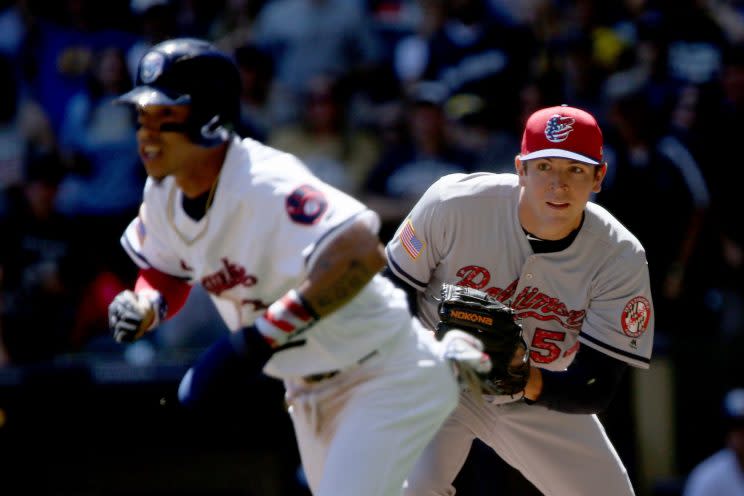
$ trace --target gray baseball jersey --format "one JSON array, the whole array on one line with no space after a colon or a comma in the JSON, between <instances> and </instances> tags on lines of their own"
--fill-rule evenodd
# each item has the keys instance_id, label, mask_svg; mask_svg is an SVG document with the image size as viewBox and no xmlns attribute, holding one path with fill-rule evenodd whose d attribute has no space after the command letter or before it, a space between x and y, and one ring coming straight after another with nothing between
<instances>
[{"instance_id":1,"label":"gray baseball jersey","mask_svg":"<svg viewBox=\"0 0 744 496\"><path fill-rule=\"evenodd\" d=\"M590 202L587 206L582 227L573 243L562 252L534 254L519 221L517 209L519 192L518 177L513 174L478 173L469 175L456 174L444 177L433 185L415 206L386 248L389 262L394 273L420 291L418 300L421 318L429 328L435 328L437 321L437 301L442 283L447 282L482 290L515 308L523 326L532 364L550 370L564 370L569 366L579 346L586 345L636 367L647 368L651 357L654 318L645 253L638 240L603 208Z\"/></svg>"},{"instance_id":2,"label":"gray baseball jersey","mask_svg":"<svg viewBox=\"0 0 744 496\"><path fill-rule=\"evenodd\" d=\"M559 252L535 254L518 220L519 180L515 174L478 173L469 175L457 174L439 179L420 199L386 248L392 272L420 291L418 299L421 318L431 330L437 323L437 299L443 281L483 290L515 308L522 323L532 365L549 370L562 371L570 365L581 345L589 346L639 368L649 367L653 332L653 310L644 251L638 240L603 208L588 202L581 228L571 245ZM494 396L481 403L464 392L459 405L428 446L409 477L405 496L454 495L452 482L465 461L473 439L480 438L546 495L591 494L626 496L634 494L628 475L596 415L567 414L519 401L518 397Z\"/></svg>"}]
</instances>

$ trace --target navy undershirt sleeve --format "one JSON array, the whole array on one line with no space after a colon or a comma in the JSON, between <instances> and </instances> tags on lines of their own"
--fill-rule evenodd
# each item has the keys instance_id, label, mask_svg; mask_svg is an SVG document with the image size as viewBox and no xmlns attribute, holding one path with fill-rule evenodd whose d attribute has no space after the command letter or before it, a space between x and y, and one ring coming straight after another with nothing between
<instances>
[{"instance_id":1,"label":"navy undershirt sleeve","mask_svg":"<svg viewBox=\"0 0 744 496\"><path fill-rule=\"evenodd\" d=\"M543 405L550 409L566 413L588 414L599 413L608 407L628 366L625 362L618 360L587 346L582 346L571 364L566 371L558 372L541 369L543 381L543 389L538 399L531 403Z\"/></svg>"}]
</instances>

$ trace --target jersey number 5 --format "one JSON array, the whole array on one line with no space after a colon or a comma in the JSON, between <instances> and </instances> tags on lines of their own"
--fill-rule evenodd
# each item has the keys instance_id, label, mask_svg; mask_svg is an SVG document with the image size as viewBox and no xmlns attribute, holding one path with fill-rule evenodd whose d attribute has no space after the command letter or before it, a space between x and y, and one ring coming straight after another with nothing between
<instances>
[{"instance_id":1,"label":"jersey number 5","mask_svg":"<svg viewBox=\"0 0 744 496\"><path fill-rule=\"evenodd\" d=\"M561 348L557 343L565 341L565 332L553 331L537 328L535 331L531 345L530 360L537 363L549 363L554 361L561 355Z\"/></svg>"}]
</instances>

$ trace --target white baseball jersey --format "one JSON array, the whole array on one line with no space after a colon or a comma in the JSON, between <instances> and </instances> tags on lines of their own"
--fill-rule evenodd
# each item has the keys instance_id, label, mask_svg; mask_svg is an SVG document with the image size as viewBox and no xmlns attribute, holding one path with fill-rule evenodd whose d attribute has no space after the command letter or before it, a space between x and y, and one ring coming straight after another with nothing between
<instances>
[{"instance_id":1,"label":"white baseball jersey","mask_svg":"<svg viewBox=\"0 0 744 496\"><path fill-rule=\"evenodd\" d=\"M273 302L305 279L319 249L356 219L364 219L375 231L379 225L379 218L359 202L317 179L294 157L251 140L235 138L230 145L218 181L212 204L205 216L196 222L182 209L182 194L171 176L159 182L148 178L139 215L128 227L121 239L124 248L141 268L152 268L203 286L210 295L227 326L233 330L249 325ZM411 320L404 294L379 274L348 304L320 321L307 332L294 337L287 348L275 353L264 369L267 374L282 378L303 376L347 367L381 346L403 329L410 329Z\"/></svg>"},{"instance_id":2,"label":"white baseball jersey","mask_svg":"<svg viewBox=\"0 0 744 496\"><path fill-rule=\"evenodd\" d=\"M603 208L591 202L587 204L583 224L576 238L568 248L560 252L534 254L518 219L519 183L516 174L477 173L469 175L457 174L446 176L435 183L419 201L386 248L390 267L401 278L419 290L419 315L429 328L435 328L437 321L437 300L443 281L484 291L515 308L523 326L532 365L550 370L565 370L571 363L580 345L589 346L636 367L648 368L652 349L654 316L644 250L636 238Z\"/></svg>"}]
</instances>

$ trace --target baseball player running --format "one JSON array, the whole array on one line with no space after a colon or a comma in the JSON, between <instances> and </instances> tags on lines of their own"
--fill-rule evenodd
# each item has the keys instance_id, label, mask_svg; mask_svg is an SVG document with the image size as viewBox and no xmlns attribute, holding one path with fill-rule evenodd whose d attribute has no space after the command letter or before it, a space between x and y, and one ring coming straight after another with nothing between
<instances>
[{"instance_id":1,"label":"baseball player running","mask_svg":"<svg viewBox=\"0 0 744 496\"><path fill-rule=\"evenodd\" d=\"M473 393L463 392L459 405L421 457L408 480L407 495L454 495L452 482L465 461L474 438L480 438L546 495L629 495L634 493L625 468L595 415L608 405L627 365L649 368L654 318L645 253L638 240L605 209L587 200L600 189L607 167L602 155L602 133L593 116L579 109L561 105L536 111L526 122L520 154L515 158L516 174L451 174L434 183L416 204L387 247L389 270L402 282L417 292L418 315L430 329L436 329L438 301L443 282L480 290L511 306L522 326L530 362L525 389L518 395L488 395L480 403Z\"/></svg>"},{"instance_id":2,"label":"baseball player running","mask_svg":"<svg viewBox=\"0 0 744 496\"><path fill-rule=\"evenodd\" d=\"M324 496L351 495L386 496L400 494L405 477L428 442L457 403L458 390L449 361L440 357L439 343L421 333L421 325L410 315L405 294L377 272L385 265L384 250L377 237L378 217L361 203L316 179L296 158L249 139L240 139L229 130L239 113L239 76L232 60L205 41L176 38L156 45L144 55L139 65L136 87L119 100L136 108L139 127L137 135L140 155L149 176L140 212L121 237L124 248L141 270L134 290L121 292L110 305L110 322L116 341L131 342L180 309L192 284L200 283L210 295L231 333L209 347L186 374L179 388L179 397L186 406L206 401L214 385L233 372L246 374L263 372L283 380L302 461L313 494Z\"/></svg>"}]
</instances>

